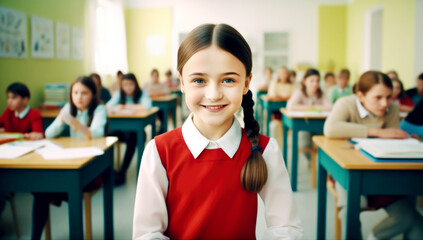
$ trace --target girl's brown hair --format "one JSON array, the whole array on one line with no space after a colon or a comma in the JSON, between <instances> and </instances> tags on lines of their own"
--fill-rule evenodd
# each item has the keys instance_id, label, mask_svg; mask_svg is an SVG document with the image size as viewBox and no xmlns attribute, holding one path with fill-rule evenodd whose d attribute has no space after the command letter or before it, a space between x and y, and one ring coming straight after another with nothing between
<instances>
[{"instance_id":1,"label":"girl's brown hair","mask_svg":"<svg viewBox=\"0 0 423 240\"><path fill-rule=\"evenodd\" d=\"M310 76L317 75L319 78L320 81L320 74L318 70L314 69L308 69L305 74L301 83L301 90L305 96L309 96L307 94L306 87L304 83L305 80ZM317 97L320 98L323 96L323 93L320 87L319 87L317 91Z\"/></svg>"},{"instance_id":2,"label":"girl's brown hair","mask_svg":"<svg viewBox=\"0 0 423 240\"><path fill-rule=\"evenodd\" d=\"M88 113L89 119L87 125L89 128L91 124L94 116L94 112L96 108L100 103L96 84L94 82L91 77L83 76L82 77L78 77L72 84L70 90L70 114L74 117L76 117L77 113L77 108L72 99L72 94L73 86L78 82L82 84L88 88L92 93L92 98L88 106Z\"/></svg>"},{"instance_id":3,"label":"girl's brown hair","mask_svg":"<svg viewBox=\"0 0 423 240\"><path fill-rule=\"evenodd\" d=\"M230 53L238 59L244 64L246 72L246 76L250 76L252 67L252 55L249 45L239 32L229 25L223 24L216 25L212 24L205 24L197 27L190 32L180 46L178 52L178 58L177 69L182 76L182 70L187 61L197 52L213 45L218 47ZM241 172L241 184L245 190L253 192L259 192L265 184L268 176L267 167L262 155L259 149L255 148L250 155ZM253 109L254 103L250 89L243 97L242 104L244 115L245 130L252 147L259 146L259 125L254 116L254 111Z\"/></svg>"},{"instance_id":4,"label":"girl's brown hair","mask_svg":"<svg viewBox=\"0 0 423 240\"><path fill-rule=\"evenodd\" d=\"M292 83L290 77L290 72L287 67L283 66L279 68L278 71L282 69L283 69L288 73L285 80L286 80L286 82L290 84ZM282 82L282 79L279 78L279 74L277 77L277 82Z\"/></svg>"},{"instance_id":5,"label":"girl's brown hair","mask_svg":"<svg viewBox=\"0 0 423 240\"><path fill-rule=\"evenodd\" d=\"M385 74L381 72L377 71L367 71L361 75L357 84L356 92L360 92L364 95L375 85L380 83L384 85L392 90L393 88L392 82L390 78Z\"/></svg>"}]
</instances>

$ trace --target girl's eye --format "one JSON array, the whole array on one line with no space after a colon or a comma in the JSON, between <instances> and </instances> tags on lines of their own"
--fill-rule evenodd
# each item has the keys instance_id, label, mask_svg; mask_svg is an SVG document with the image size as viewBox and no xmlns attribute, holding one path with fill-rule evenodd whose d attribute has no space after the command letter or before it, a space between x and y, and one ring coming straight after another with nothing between
<instances>
[{"instance_id":1,"label":"girl's eye","mask_svg":"<svg viewBox=\"0 0 423 240\"><path fill-rule=\"evenodd\" d=\"M204 83L204 80L202 79L194 79L193 82L199 84L200 84Z\"/></svg>"},{"instance_id":2,"label":"girl's eye","mask_svg":"<svg viewBox=\"0 0 423 240\"><path fill-rule=\"evenodd\" d=\"M226 83L232 83L235 81L233 79L227 78L228 79L224 79L223 82Z\"/></svg>"}]
</instances>

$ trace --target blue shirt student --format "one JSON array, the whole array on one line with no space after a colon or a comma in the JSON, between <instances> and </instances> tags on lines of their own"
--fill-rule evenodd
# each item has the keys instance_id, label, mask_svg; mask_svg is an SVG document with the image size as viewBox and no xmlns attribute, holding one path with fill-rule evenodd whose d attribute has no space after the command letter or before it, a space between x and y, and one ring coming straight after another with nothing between
<instances>
[{"instance_id":1,"label":"blue shirt student","mask_svg":"<svg viewBox=\"0 0 423 240\"><path fill-rule=\"evenodd\" d=\"M137 102L134 102L133 97L126 95L125 104L129 104L127 105L134 104L142 104L146 109L150 109L152 106L152 101L148 95L144 90L142 94L142 95ZM115 106L120 104L121 94L120 90L113 95L113 97L107 102L106 106Z\"/></svg>"}]
</instances>

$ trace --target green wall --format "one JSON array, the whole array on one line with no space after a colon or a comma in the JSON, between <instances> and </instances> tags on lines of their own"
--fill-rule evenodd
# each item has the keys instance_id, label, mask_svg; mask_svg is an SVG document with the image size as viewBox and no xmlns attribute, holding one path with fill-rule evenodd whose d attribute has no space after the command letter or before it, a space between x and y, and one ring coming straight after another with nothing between
<instances>
[{"instance_id":1,"label":"green wall","mask_svg":"<svg viewBox=\"0 0 423 240\"><path fill-rule=\"evenodd\" d=\"M171 50L172 16L172 8L132 8L125 10L125 20L127 40L127 52L129 71L133 72L136 75L139 82L147 82L150 78L150 73L153 68L157 68L160 74L160 79L164 79L164 72L171 68L171 57L172 59ZM149 35L159 35L164 37L165 50L163 55L157 56L152 56L147 53L146 46L146 40Z\"/></svg>"},{"instance_id":2,"label":"green wall","mask_svg":"<svg viewBox=\"0 0 423 240\"><path fill-rule=\"evenodd\" d=\"M318 31L319 35L318 40L318 69L326 71L335 71L340 69L346 67L346 20L347 6L319 6L319 16Z\"/></svg>"},{"instance_id":3,"label":"green wall","mask_svg":"<svg viewBox=\"0 0 423 240\"><path fill-rule=\"evenodd\" d=\"M27 58L22 59L6 58L0 58L0 111L2 112L7 106L6 101L7 97L5 93L7 86L11 83L17 81L24 82L29 88L31 92L31 96L30 107L38 107L39 103L43 102L43 91L45 83L56 82L72 82L77 76L89 74L90 64L90 59L88 21L88 6L86 0L1 0L0 4L1 6L25 12L27 17L27 48L30 49L30 17L32 14L50 19L55 22L58 21L83 28L85 40L85 56L83 60L61 59L51 58L53 59L34 59L30 57L31 53L27 50Z\"/></svg>"},{"instance_id":4,"label":"green wall","mask_svg":"<svg viewBox=\"0 0 423 240\"><path fill-rule=\"evenodd\" d=\"M413 85L415 76L413 76L414 60L415 32L415 0L355 0L347 6L347 42L346 47L347 65L350 69L352 74L352 80L356 81L361 73L363 57L363 38L364 20L365 12L379 6L383 7L383 27L382 31L383 36L382 51L382 71L396 70L399 74L400 79L403 81L405 89Z\"/></svg>"}]
</instances>

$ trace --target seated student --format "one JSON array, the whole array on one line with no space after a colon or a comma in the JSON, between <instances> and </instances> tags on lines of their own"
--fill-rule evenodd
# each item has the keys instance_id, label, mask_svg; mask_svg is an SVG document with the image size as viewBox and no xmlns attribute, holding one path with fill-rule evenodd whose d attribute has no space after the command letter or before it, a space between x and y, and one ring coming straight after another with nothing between
<instances>
[{"instance_id":1,"label":"seated student","mask_svg":"<svg viewBox=\"0 0 423 240\"><path fill-rule=\"evenodd\" d=\"M9 85L6 91L7 95L7 104L8 106L0 117L0 132L16 132L23 133L23 138L27 140L38 140L44 137L43 133L44 133L42 122L42 117L38 111L29 107L28 104L30 97L30 92L26 85L22 83L16 82Z\"/></svg>"},{"instance_id":2,"label":"seated student","mask_svg":"<svg viewBox=\"0 0 423 240\"><path fill-rule=\"evenodd\" d=\"M131 109L136 111L150 109L152 104L151 100L148 95L143 91L142 91L134 74L130 73L124 75L121 84L121 90L116 94L112 98L107 104L107 108L111 111L115 110L117 111L123 109ZM119 171L115 173L115 184L119 185L123 184L126 180L126 173L128 169L134 154L137 143L137 137L136 132L132 131L119 131L110 133L112 135L118 136L120 141L125 141L126 145L127 145L125 154L122 165Z\"/></svg>"},{"instance_id":3,"label":"seated student","mask_svg":"<svg viewBox=\"0 0 423 240\"><path fill-rule=\"evenodd\" d=\"M329 89L333 86L335 86L336 82L335 75L331 72L327 72L324 77L324 81L325 85L324 86L324 90L323 90L325 94L327 94Z\"/></svg>"},{"instance_id":4,"label":"seated student","mask_svg":"<svg viewBox=\"0 0 423 240\"><path fill-rule=\"evenodd\" d=\"M290 70L289 73L290 82L295 86L296 82L296 71L294 70Z\"/></svg>"},{"instance_id":5,"label":"seated student","mask_svg":"<svg viewBox=\"0 0 423 240\"><path fill-rule=\"evenodd\" d=\"M100 75L96 73L92 73L90 76L95 83L99 91L99 96L102 103L107 103L111 98L111 96L109 90L103 87Z\"/></svg>"},{"instance_id":6,"label":"seated student","mask_svg":"<svg viewBox=\"0 0 423 240\"><path fill-rule=\"evenodd\" d=\"M418 76L417 81L417 86L414 88L410 89L406 91L407 96L409 96L412 100L415 106L416 105L422 100L423 100L423 73L422 73Z\"/></svg>"},{"instance_id":7,"label":"seated student","mask_svg":"<svg viewBox=\"0 0 423 240\"><path fill-rule=\"evenodd\" d=\"M402 82L398 79L396 78L392 78L393 90L393 94L391 99L394 103L398 105L401 112L409 112L414 108L414 104L412 100L405 93Z\"/></svg>"},{"instance_id":8,"label":"seated student","mask_svg":"<svg viewBox=\"0 0 423 240\"><path fill-rule=\"evenodd\" d=\"M328 99L333 103L338 99L344 96L347 96L352 94L352 92L351 88L348 84L350 76L350 72L346 69L342 69L336 79L337 84L333 86L328 90L327 95Z\"/></svg>"},{"instance_id":9,"label":"seated student","mask_svg":"<svg viewBox=\"0 0 423 240\"><path fill-rule=\"evenodd\" d=\"M392 80L393 79L399 79L398 73L394 70L390 70L392 71L389 71L386 73L388 77Z\"/></svg>"},{"instance_id":10,"label":"seated student","mask_svg":"<svg viewBox=\"0 0 423 240\"><path fill-rule=\"evenodd\" d=\"M29 107L28 102L30 98L30 90L22 83L16 82L9 85L6 90L7 98L7 107L0 117L0 132L14 132L23 133L23 138L27 140L38 140L44 137L43 133L44 133L42 122L42 117L38 111ZM7 198L10 198L10 193L0 193L0 214L3 212Z\"/></svg>"},{"instance_id":11,"label":"seated student","mask_svg":"<svg viewBox=\"0 0 423 240\"><path fill-rule=\"evenodd\" d=\"M159 78L159 73L157 69L153 69L150 74L151 78L150 81L145 84L144 83L143 89L147 92L150 97L161 96L165 95L170 93L170 90L166 84L160 83Z\"/></svg>"},{"instance_id":12,"label":"seated student","mask_svg":"<svg viewBox=\"0 0 423 240\"><path fill-rule=\"evenodd\" d=\"M273 77L273 69L271 67L267 67L264 72L264 79L260 81L260 82L257 87L257 91L268 91L269 85L272 81Z\"/></svg>"},{"instance_id":13,"label":"seated student","mask_svg":"<svg viewBox=\"0 0 423 240\"><path fill-rule=\"evenodd\" d=\"M116 81L112 83L109 87L109 92L113 95L120 90L120 87L123 75L122 71L119 70L116 75Z\"/></svg>"},{"instance_id":14,"label":"seated student","mask_svg":"<svg viewBox=\"0 0 423 240\"><path fill-rule=\"evenodd\" d=\"M400 124L401 129L402 129L411 135L416 135L421 138L423 138L423 101L420 101L415 107Z\"/></svg>"},{"instance_id":15,"label":"seated student","mask_svg":"<svg viewBox=\"0 0 423 240\"><path fill-rule=\"evenodd\" d=\"M107 121L107 112L105 106L99 104L96 85L90 77L79 77L72 83L70 91L70 103L67 103L61 110L59 114L50 126L46 130L46 138L52 138L60 136L64 130L67 125L71 137L91 139L105 136L105 128ZM49 207L50 203L60 206L61 202L68 199L67 193L34 193L34 198L32 218L32 239L40 239L49 214ZM89 191L100 187L102 183L101 176L85 187L84 191Z\"/></svg>"},{"instance_id":16,"label":"seated student","mask_svg":"<svg viewBox=\"0 0 423 240\"><path fill-rule=\"evenodd\" d=\"M393 87L391 81L388 76L380 72L373 71L369 71L362 74L357 84L356 94L339 99L334 106L324 125L324 135L331 138L348 138L355 137L364 138L368 137L391 138L407 138L407 133L398 128L399 122L399 116L398 107L390 101ZM404 198L397 196L367 196L368 206L376 208L382 207L386 210L388 217L379 222L373 229L369 239L389 239L399 234L403 233L405 239L420 239L423 235L423 219L412 204ZM338 206L342 207L339 216L341 220L345 221L346 192L341 185L336 184L336 189L338 193ZM366 205L363 201L362 205Z\"/></svg>"},{"instance_id":17,"label":"seated student","mask_svg":"<svg viewBox=\"0 0 423 240\"><path fill-rule=\"evenodd\" d=\"M165 83L169 89L179 88L180 87L179 84L178 80L173 78L172 73L173 72L169 69L165 74L166 78Z\"/></svg>"},{"instance_id":18,"label":"seated student","mask_svg":"<svg viewBox=\"0 0 423 240\"><path fill-rule=\"evenodd\" d=\"M309 110L328 111L331 107L331 103L325 97L323 92L320 87L320 74L318 70L312 69L307 70L301 83L301 88L294 91L287 103L287 110L292 110L305 111ZM304 148L311 148L312 144L311 137L312 139L312 134L308 132L300 131L299 134L299 147ZM305 153L305 157L310 161L310 155Z\"/></svg>"},{"instance_id":19,"label":"seated student","mask_svg":"<svg viewBox=\"0 0 423 240\"><path fill-rule=\"evenodd\" d=\"M291 95L294 90L294 83L291 82L289 74L289 70L285 67L280 67L278 70L277 77L276 79L271 81L269 87L268 92L268 96L271 97L284 99L288 99Z\"/></svg>"}]
</instances>

